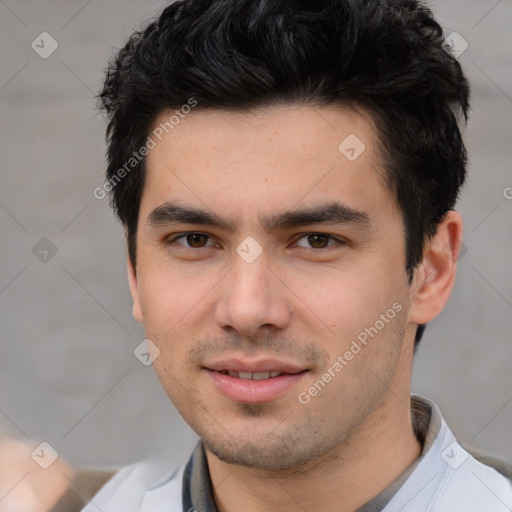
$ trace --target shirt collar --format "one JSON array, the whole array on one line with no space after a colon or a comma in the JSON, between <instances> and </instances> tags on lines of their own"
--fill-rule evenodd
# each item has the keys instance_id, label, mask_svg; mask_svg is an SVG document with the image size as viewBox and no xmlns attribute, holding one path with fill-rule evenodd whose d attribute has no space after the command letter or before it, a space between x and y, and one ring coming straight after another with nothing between
<instances>
[{"instance_id":1,"label":"shirt collar","mask_svg":"<svg viewBox=\"0 0 512 512\"><path fill-rule=\"evenodd\" d=\"M406 470L375 497L357 510L356 512L376 512L381 511L391 500L425 457L425 456L433 446L439 434L442 423L442 416L440 411L435 403L424 397L417 395L411 395L411 417L413 429L416 436L422 447L420 455Z\"/></svg>"},{"instance_id":2,"label":"shirt collar","mask_svg":"<svg viewBox=\"0 0 512 512\"><path fill-rule=\"evenodd\" d=\"M411 395L411 418L414 431L422 447L421 455L396 479L368 503L359 508L357 512L372 512L381 511L386 504L391 500L420 463L433 445L439 434L442 423L442 415L436 404L424 397L417 395ZM198 512L219 512L214 501L209 470L203 443L199 440L185 468L183 476L183 511L194 510Z\"/></svg>"}]
</instances>

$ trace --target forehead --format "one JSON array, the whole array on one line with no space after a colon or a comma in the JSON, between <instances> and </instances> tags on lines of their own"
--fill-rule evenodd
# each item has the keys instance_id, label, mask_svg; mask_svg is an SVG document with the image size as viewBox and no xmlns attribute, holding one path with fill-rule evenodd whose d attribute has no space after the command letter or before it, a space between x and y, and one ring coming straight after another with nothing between
<instances>
[{"instance_id":1,"label":"forehead","mask_svg":"<svg viewBox=\"0 0 512 512\"><path fill-rule=\"evenodd\" d=\"M356 111L343 106L320 107L293 104L262 107L244 111L238 111L217 109L195 110L179 118L171 112L163 112L155 120L152 127L152 134L156 134L157 151L152 151L148 157L149 162L158 157L160 152L166 149L179 148L183 150L200 148L204 153L175 154L176 157L185 157L189 160L205 156L205 150L210 158L222 150L224 157L237 156L237 150L243 151L249 163L254 150L259 156L270 153L309 158L319 160L328 160L335 164L342 155L349 161L355 161L360 154L366 153L366 161L374 155L375 137L371 115L364 110ZM355 153L350 152L351 145Z\"/></svg>"},{"instance_id":2,"label":"forehead","mask_svg":"<svg viewBox=\"0 0 512 512\"><path fill-rule=\"evenodd\" d=\"M168 121L173 112L164 112L155 121L150 135L156 144L147 156L146 169L147 174L141 207L141 215L171 199L180 199L207 207L218 213L232 213L233 218L254 212L255 216L264 211L277 211L303 204L342 200L347 206L360 210L362 206L372 202L372 208L394 207L394 201L385 184L377 147L377 139L371 118L368 114L339 107L322 107L287 105L238 112L214 109L193 111L173 124Z\"/></svg>"}]
</instances>

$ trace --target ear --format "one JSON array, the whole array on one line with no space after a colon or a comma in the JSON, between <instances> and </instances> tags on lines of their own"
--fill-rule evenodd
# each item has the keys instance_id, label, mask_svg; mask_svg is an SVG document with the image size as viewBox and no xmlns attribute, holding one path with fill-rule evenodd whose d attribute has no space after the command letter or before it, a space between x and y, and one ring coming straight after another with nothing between
<instances>
[{"instance_id":1,"label":"ear","mask_svg":"<svg viewBox=\"0 0 512 512\"><path fill-rule=\"evenodd\" d=\"M438 315L443 309L452 291L454 285L458 255L460 250L463 224L461 216L456 211L449 211L442 222L438 226L436 234L428 241L425 247L421 264L416 268L411 288L411 308L409 312L409 322L417 324L426 324Z\"/></svg>"},{"instance_id":2,"label":"ear","mask_svg":"<svg viewBox=\"0 0 512 512\"><path fill-rule=\"evenodd\" d=\"M132 313L134 318L139 322L143 322L143 316L140 301L138 287L138 283L135 269L128 254L127 256L127 267L128 279L130 291L133 301L133 306Z\"/></svg>"}]
</instances>

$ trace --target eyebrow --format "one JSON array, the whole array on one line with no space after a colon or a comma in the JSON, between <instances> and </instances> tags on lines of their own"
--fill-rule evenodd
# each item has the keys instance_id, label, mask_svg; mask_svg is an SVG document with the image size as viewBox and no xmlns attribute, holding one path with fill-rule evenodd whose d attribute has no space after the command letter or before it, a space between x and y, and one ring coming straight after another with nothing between
<instances>
[{"instance_id":1,"label":"eyebrow","mask_svg":"<svg viewBox=\"0 0 512 512\"><path fill-rule=\"evenodd\" d=\"M260 223L267 232L293 228L311 224L327 224L331 225L344 224L367 228L371 226L370 217L365 213L336 202L331 202L326 204L294 210L259 218ZM198 208L185 206L174 202L167 202L152 210L147 218L147 227L155 227L176 223L201 225L219 228L230 233L235 233L237 229L237 224L229 219L225 219L212 212Z\"/></svg>"}]
</instances>

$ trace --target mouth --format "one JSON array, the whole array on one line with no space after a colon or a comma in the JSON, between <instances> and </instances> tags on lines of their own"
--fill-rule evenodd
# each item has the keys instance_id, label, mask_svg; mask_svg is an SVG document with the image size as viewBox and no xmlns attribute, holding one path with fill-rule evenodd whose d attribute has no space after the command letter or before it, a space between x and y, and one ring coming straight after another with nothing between
<instances>
[{"instance_id":1,"label":"mouth","mask_svg":"<svg viewBox=\"0 0 512 512\"><path fill-rule=\"evenodd\" d=\"M240 372L229 370L223 370L219 372L224 375L228 375L233 378L236 378L246 380L254 380L258 381L266 379L278 377L285 374L279 371L254 372Z\"/></svg>"},{"instance_id":2,"label":"mouth","mask_svg":"<svg viewBox=\"0 0 512 512\"><path fill-rule=\"evenodd\" d=\"M241 403L262 403L272 401L291 391L310 369L283 362L269 359L250 362L234 359L221 361L213 362L204 367L213 382L215 389L230 400Z\"/></svg>"}]
</instances>

